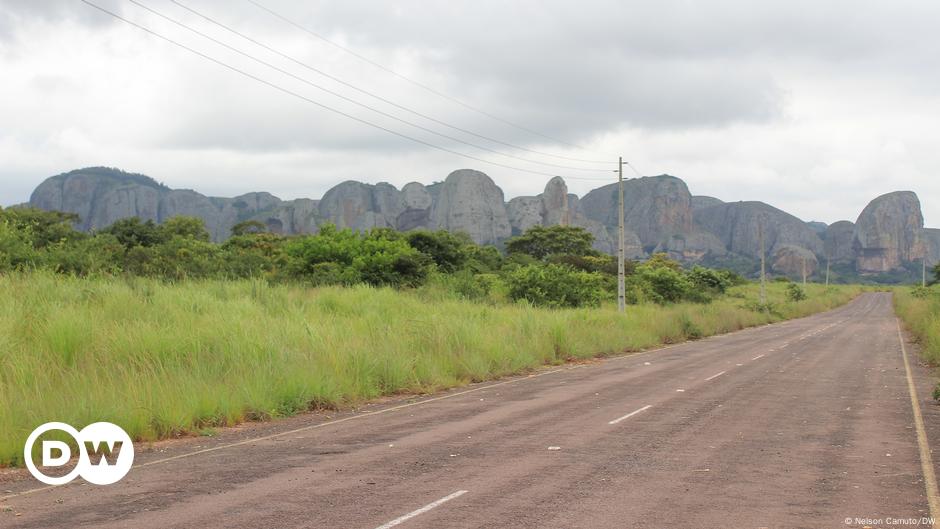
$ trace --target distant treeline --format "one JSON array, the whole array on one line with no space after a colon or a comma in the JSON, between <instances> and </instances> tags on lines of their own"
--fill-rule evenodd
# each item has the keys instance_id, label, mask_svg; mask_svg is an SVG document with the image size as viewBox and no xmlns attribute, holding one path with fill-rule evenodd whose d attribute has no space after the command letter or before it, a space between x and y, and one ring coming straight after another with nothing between
<instances>
[{"instance_id":1,"label":"distant treeline","mask_svg":"<svg viewBox=\"0 0 940 529\"><path fill-rule=\"evenodd\" d=\"M161 224L134 218L121 219L108 227L89 234L73 229L77 215L26 208L0 209L0 272L41 269L79 276L144 276L168 280L261 278L274 282L298 282L313 286L365 284L398 288L438 288L472 300L523 300L539 306L560 307L594 306L616 297L616 258L592 249L593 236L582 228L568 226L536 227L506 241L504 253L495 247L475 244L466 234L423 230L400 232L383 227L361 232L324 225L316 235L284 236L267 232L263 224L249 220L233 227L231 237L221 244L212 242L201 218L176 216ZM733 272L697 267L688 270L660 253L643 262L626 262L628 302L672 303L682 301L707 302L731 285L745 281Z\"/></svg>"}]
</instances>

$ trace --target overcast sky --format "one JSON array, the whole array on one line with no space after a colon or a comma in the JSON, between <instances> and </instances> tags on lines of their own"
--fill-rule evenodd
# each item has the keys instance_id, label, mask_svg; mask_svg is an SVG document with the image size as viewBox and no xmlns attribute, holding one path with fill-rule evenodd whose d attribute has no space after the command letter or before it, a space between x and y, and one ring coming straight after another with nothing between
<instances>
[{"instance_id":1,"label":"overcast sky","mask_svg":"<svg viewBox=\"0 0 940 529\"><path fill-rule=\"evenodd\" d=\"M348 119L243 76L117 20L77 0L0 0L0 206L28 201L31 190L46 177L80 167L104 165L146 174L168 185L225 197L263 189L283 198L317 197L342 180L432 183L458 168L475 168L488 173L509 196L539 194L549 177L516 169L583 178L615 178L613 173L558 168L546 164L611 169L615 166L561 159L608 160L621 153L644 175L670 173L685 180L693 192L727 200L763 200L807 220L854 220L869 200L890 190L913 190L920 196L928 226L940 226L940 90L939 1L680 1L634 2L621 0L329 1L257 0L282 15L405 76L501 118L566 142L561 143L512 127L437 96L302 32L244 0L178 0L294 59L295 63L238 37L167 0L137 1L296 76L290 77L200 37L125 0L89 0L183 44L301 96L428 143L517 168L510 169L440 151ZM438 120L536 153L470 136L376 100L315 73L311 67ZM310 82L426 128L526 160L494 154L410 126L318 90ZM569 190L581 195L605 181L568 179Z\"/></svg>"}]
</instances>

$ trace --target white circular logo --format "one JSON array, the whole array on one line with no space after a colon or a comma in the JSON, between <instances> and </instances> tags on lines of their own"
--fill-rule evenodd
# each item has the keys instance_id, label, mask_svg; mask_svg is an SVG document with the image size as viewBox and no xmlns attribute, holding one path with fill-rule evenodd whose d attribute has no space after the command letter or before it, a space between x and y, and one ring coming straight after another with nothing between
<instances>
[{"instance_id":1,"label":"white circular logo","mask_svg":"<svg viewBox=\"0 0 940 529\"><path fill-rule=\"evenodd\" d=\"M24 449L24 460L29 471L38 480L49 485L60 485L68 483L80 476L90 483L101 485L113 484L121 479L129 472L134 460L134 451L132 441L126 432L117 425L106 422L99 422L91 424L79 431L67 424L59 422L50 422L37 427L27 439ZM66 433L74 439L79 451L77 465L64 476L49 476L41 472L33 460L33 448L39 437L45 433L54 430L58 430ZM41 445L41 466L47 468L62 467L68 464L72 455L69 443L57 440L42 440Z\"/></svg>"}]
</instances>

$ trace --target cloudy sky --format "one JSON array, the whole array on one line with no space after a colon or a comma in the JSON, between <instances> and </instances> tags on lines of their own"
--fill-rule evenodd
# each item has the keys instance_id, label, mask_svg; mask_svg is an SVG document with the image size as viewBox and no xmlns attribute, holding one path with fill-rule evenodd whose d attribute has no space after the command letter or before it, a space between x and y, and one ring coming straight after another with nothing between
<instances>
[{"instance_id":1,"label":"cloudy sky","mask_svg":"<svg viewBox=\"0 0 940 529\"><path fill-rule=\"evenodd\" d=\"M326 1L256 0L293 22L436 91L504 120L498 121L403 80L290 25L244 0L88 0L125 18L272 85L239 74L101 12L79 0L0 0L0 205L20 204L45 177L80 167L104 165L147 174L169 185L225 197L262 189L284 198L316 197L343 180L432 183L461 167L486 171L511 196L539 193L551 174L567 176L570 190L581 195L613 178L614 157L621 154L643 174L671 173L686 180L692 192L729 200L763 200L808 220L854 220L871 197L905 188L919 193L928 225L940 227L940 150L936 145L940 113L940 38L935 36L940 3L931 1L626 1L622 0ZM326 110L318 103L425 143L415 142ZM244 53L240 54L140 7L147 7ZM247 41L182 6L203 14L255 40ZM429 144L484 160L468 159ZM554 139L505 124L505 120Z\"/></svg>"}]
</instances>

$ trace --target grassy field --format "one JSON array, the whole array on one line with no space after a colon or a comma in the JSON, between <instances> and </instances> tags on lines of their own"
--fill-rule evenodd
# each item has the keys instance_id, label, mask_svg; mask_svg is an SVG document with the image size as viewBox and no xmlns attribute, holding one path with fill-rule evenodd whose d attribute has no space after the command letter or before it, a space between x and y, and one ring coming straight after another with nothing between
<instances>
[{"instance_id":1,"label":"grassy field","mask_svg":"<svg viewBox=\"0 0 940 529\"><path fill-rule=\"evenodd\" d=\"M916 290L925 294L921 296L914 295L915 290L910 288L896 288L894 295L894 303L896 312L908 328L915 336L922 345L921 354L924 359L933 365L940 365L940 293L935 286L927 290Z\"/></svg>"},{"instance_id":2,"label":"grassy field","mask_svg":"<svg viewBox=\"0 0 940 529\"><path fill-rule=\"evenodd\" d=\"M774 313L758 312L744 306L756 300L757 286L736 287L730 294L709 305L629 306L625 317L608 305L600 309L544 310L521 305L489 305L429 297L420 293L362 287L306 289L251 281L214 281L168 284L146 279L76 279L45 273L0 275L0 465L20 465L25 437L38 425L55 419L79 427L102 419L122 425L134 439L154 440L217 426L286 415L317 407L337 407L387 394L425 392L529 370L541 365L641 349L823 311L850 300L860 288L809 285L807 301L785 302L783 284L769 284Z\"/></svg>"}]
</instances>

